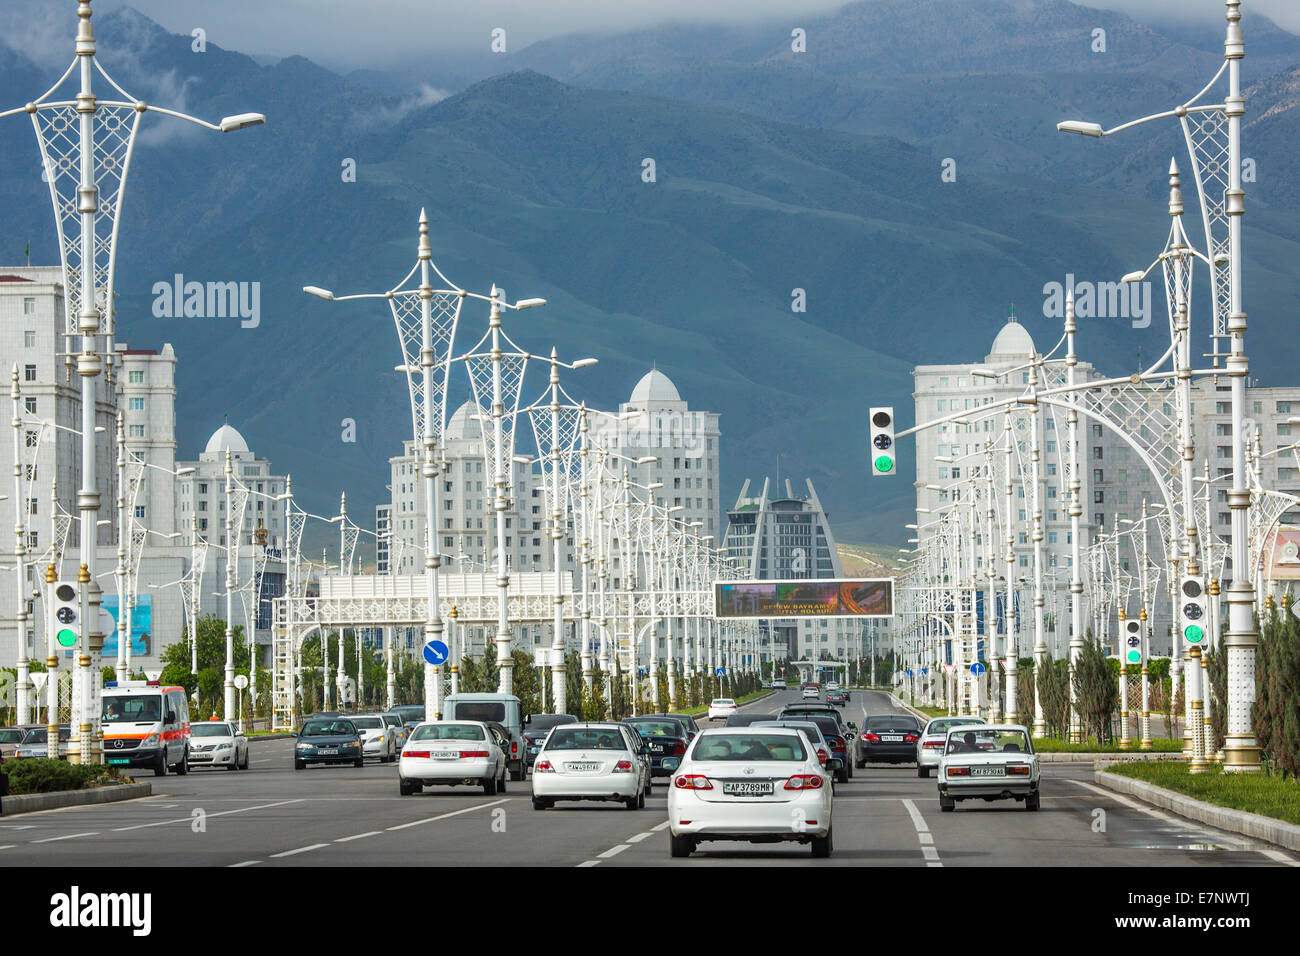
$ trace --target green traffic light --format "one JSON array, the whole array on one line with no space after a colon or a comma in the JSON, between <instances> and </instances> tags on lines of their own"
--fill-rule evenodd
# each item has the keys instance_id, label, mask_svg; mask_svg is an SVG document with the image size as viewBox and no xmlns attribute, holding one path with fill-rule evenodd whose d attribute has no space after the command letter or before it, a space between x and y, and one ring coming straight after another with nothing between
<instances>
[{"instance_id":1,"label":"green traffic light","mask_svg":"<svg viewBox=\"0 0 1300 956\"><path fill-rule=\"evenodd\" d=\"M1140 663L1141 656L1139 651L1135 650L1128 651L1128 660L1132 663Z\"/></svg>"},{"instance_id":2,"label":"green traffic light","mask_svg":"<svg viewBox=\"0 0 1300 956\"><path fill-rule=\"evenodd\" d=\"M77 641L77 636L75 632L69 629L63 629L57 632L56 637L57 642L63 647L71 647L75 645Z\"/></svg>"},{"instance_id":3,"label":"green traffic light","mask_svg":"<svg viewBox=\"0 0 1300 956\"><path fill-rule=\"evenodd\" d=\"M877 470L884 472L892 471L893 465L893 460L888 456L881 455L875 461L875 466Z\"/></svg>"},{"instance_id":4,"label":"green traffic light","mask_svg":"<svg viewBox=\"0 0 1300 956\"><path fill-rule=\"evenodd\" d=\"M1197 625L1188 625L1184 630L1184 635L1187 640L1192 643L1198 643L1202 640L1204 633L1201 627Z\"/></svg>"}]
</instances>

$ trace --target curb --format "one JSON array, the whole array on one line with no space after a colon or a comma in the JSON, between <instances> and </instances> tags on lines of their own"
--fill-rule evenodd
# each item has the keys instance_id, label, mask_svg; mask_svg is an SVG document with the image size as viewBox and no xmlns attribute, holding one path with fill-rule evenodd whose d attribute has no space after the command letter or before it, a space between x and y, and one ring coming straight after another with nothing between
<instances>
[{"instance_id":1,"label":"curb","mask_svg":"<svg viewBox=\"0 0 1300 956\"><path fill-rule=\"evenodd\" d=\"M91 805L141 798L151 796L152 788L150 783L133 783L85 790L9 796L3 799L0 814L6 817L17 814L74 806Z\"/></svg>"},{"instance_id":2,"label":"curb","mask_svg":"<svg viewBox=\"0 0 1300 956\"><path fill-rule=\"evenodd\" d=\"M923 726L932 718L928 715L920 711L908 704L899 697L891 693L889 696L891 700L896 701L898 705L923 722Z\"/></svg>"},{"instance_id":3,"label":"curb","mask_svg":"<svg viewBox=\"0 0 1300 956\"><path fill-rule=\"evenodd\" d=\"M260 735L256 737L251 737L245 738L249 741L250 745L256 742L289 739L293 737L292 733L285 733L266 735Z\"/></svg>"},{"instance_id":4,"label":"curb","mask_svg":"<svg viewBox=\"0 0 1300 956\"><path fill-rule=\"evenodd\" d=\"M1099 767L1093 777L1097 784L1202 823L1278 845L1291 850L1300 850L1300 826L1270 817L1234 809L1222 807L1192 798L1183 794L1142 781L1109 773Z\"/></svg>"},{"instance_id":5,"label":"curb","mask_svg":"<svg viewBox=\"0 0 1300 956\"><path fill-rule=\"evenodd\" d=\"M1120 752L1038 752L1040 762L1092 762L1099 766L1115 763L1155 761L1179 761L1187 759L1181 752L1158 752L1149 751L1132 753Z\"/></svg>"}]
</instances>

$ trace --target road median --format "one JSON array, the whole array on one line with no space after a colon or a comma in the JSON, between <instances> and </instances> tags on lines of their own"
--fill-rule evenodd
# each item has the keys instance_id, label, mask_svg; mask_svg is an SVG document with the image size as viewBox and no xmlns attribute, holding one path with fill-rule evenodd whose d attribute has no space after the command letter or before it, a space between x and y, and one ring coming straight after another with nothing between
<instances>
[{"instance_id":1,"label":"road median","mask_svg":"<svg viewBox=\"0 0 1300 956\"><path fill-rule=\"evenodd\" d=\"M152 795L152 785L145 782L77 790L7 796L0 800L0 816L8 817L13 815L74 806L93 805L148 797Z\"/></svg>"}]
</instances>

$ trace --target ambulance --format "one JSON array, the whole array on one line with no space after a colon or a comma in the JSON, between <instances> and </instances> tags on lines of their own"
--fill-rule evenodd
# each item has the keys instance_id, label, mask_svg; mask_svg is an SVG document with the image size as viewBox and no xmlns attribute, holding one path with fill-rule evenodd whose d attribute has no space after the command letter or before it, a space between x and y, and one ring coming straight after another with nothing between
<instances>
[{"instance_id":1,"label":"ambulance","mask_svg":"<svg viewBox=\"0 0 1300 956\"><path fill-rule=\"evenodd\" d=\"M187 774L190 725L187 696L184 688L177 686L161 686L158 681L107 682L103 687L101 716L104 762L111 766L152 768L156 776L165 776L171 767L179 774Z\"/></svg>"}]
</instances>

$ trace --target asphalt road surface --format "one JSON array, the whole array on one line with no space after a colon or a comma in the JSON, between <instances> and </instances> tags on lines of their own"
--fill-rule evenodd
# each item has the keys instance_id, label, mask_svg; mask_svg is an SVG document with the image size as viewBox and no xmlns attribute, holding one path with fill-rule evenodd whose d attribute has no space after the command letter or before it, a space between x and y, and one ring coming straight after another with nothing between
<instances>
[{"instance_id":1,"label":"asphalt road surface","mask_svg":"<svg viewBox=\"0 0 1300 956\"><path fill-rule=\"evenodd\" d=\"M573 803L542 812L531 809L530 782L510 782L506 793L487 797L477 787L436 788L408 797L399 796L396 765L369 763L362 769L346 766L292 770L293 739L252 742L250 771L196 770L184 777L151 778L156 794L148 799L0 818L0 866L399 866L440 865L707 866L846 865L937 867L1006 865L1184 867L1300 865L1300 858L1269 845L1195 824L1093 785L1091 764L1043 764L1042 809L1034 814L1013 801L960 803L955 813L940 814L934 779L919 779L913 765L869 765L835 790L835 852L829 860L813 860L807 847L796 844L705 843L688 859L669 858L665 778L659 778L644 810L632 812L617 804ZM857 691L846 709L851 720L899 709L886 693ZM770 713L799 697L793 689L747 705L744 709Z\"/></svg>"}]
</instances>

